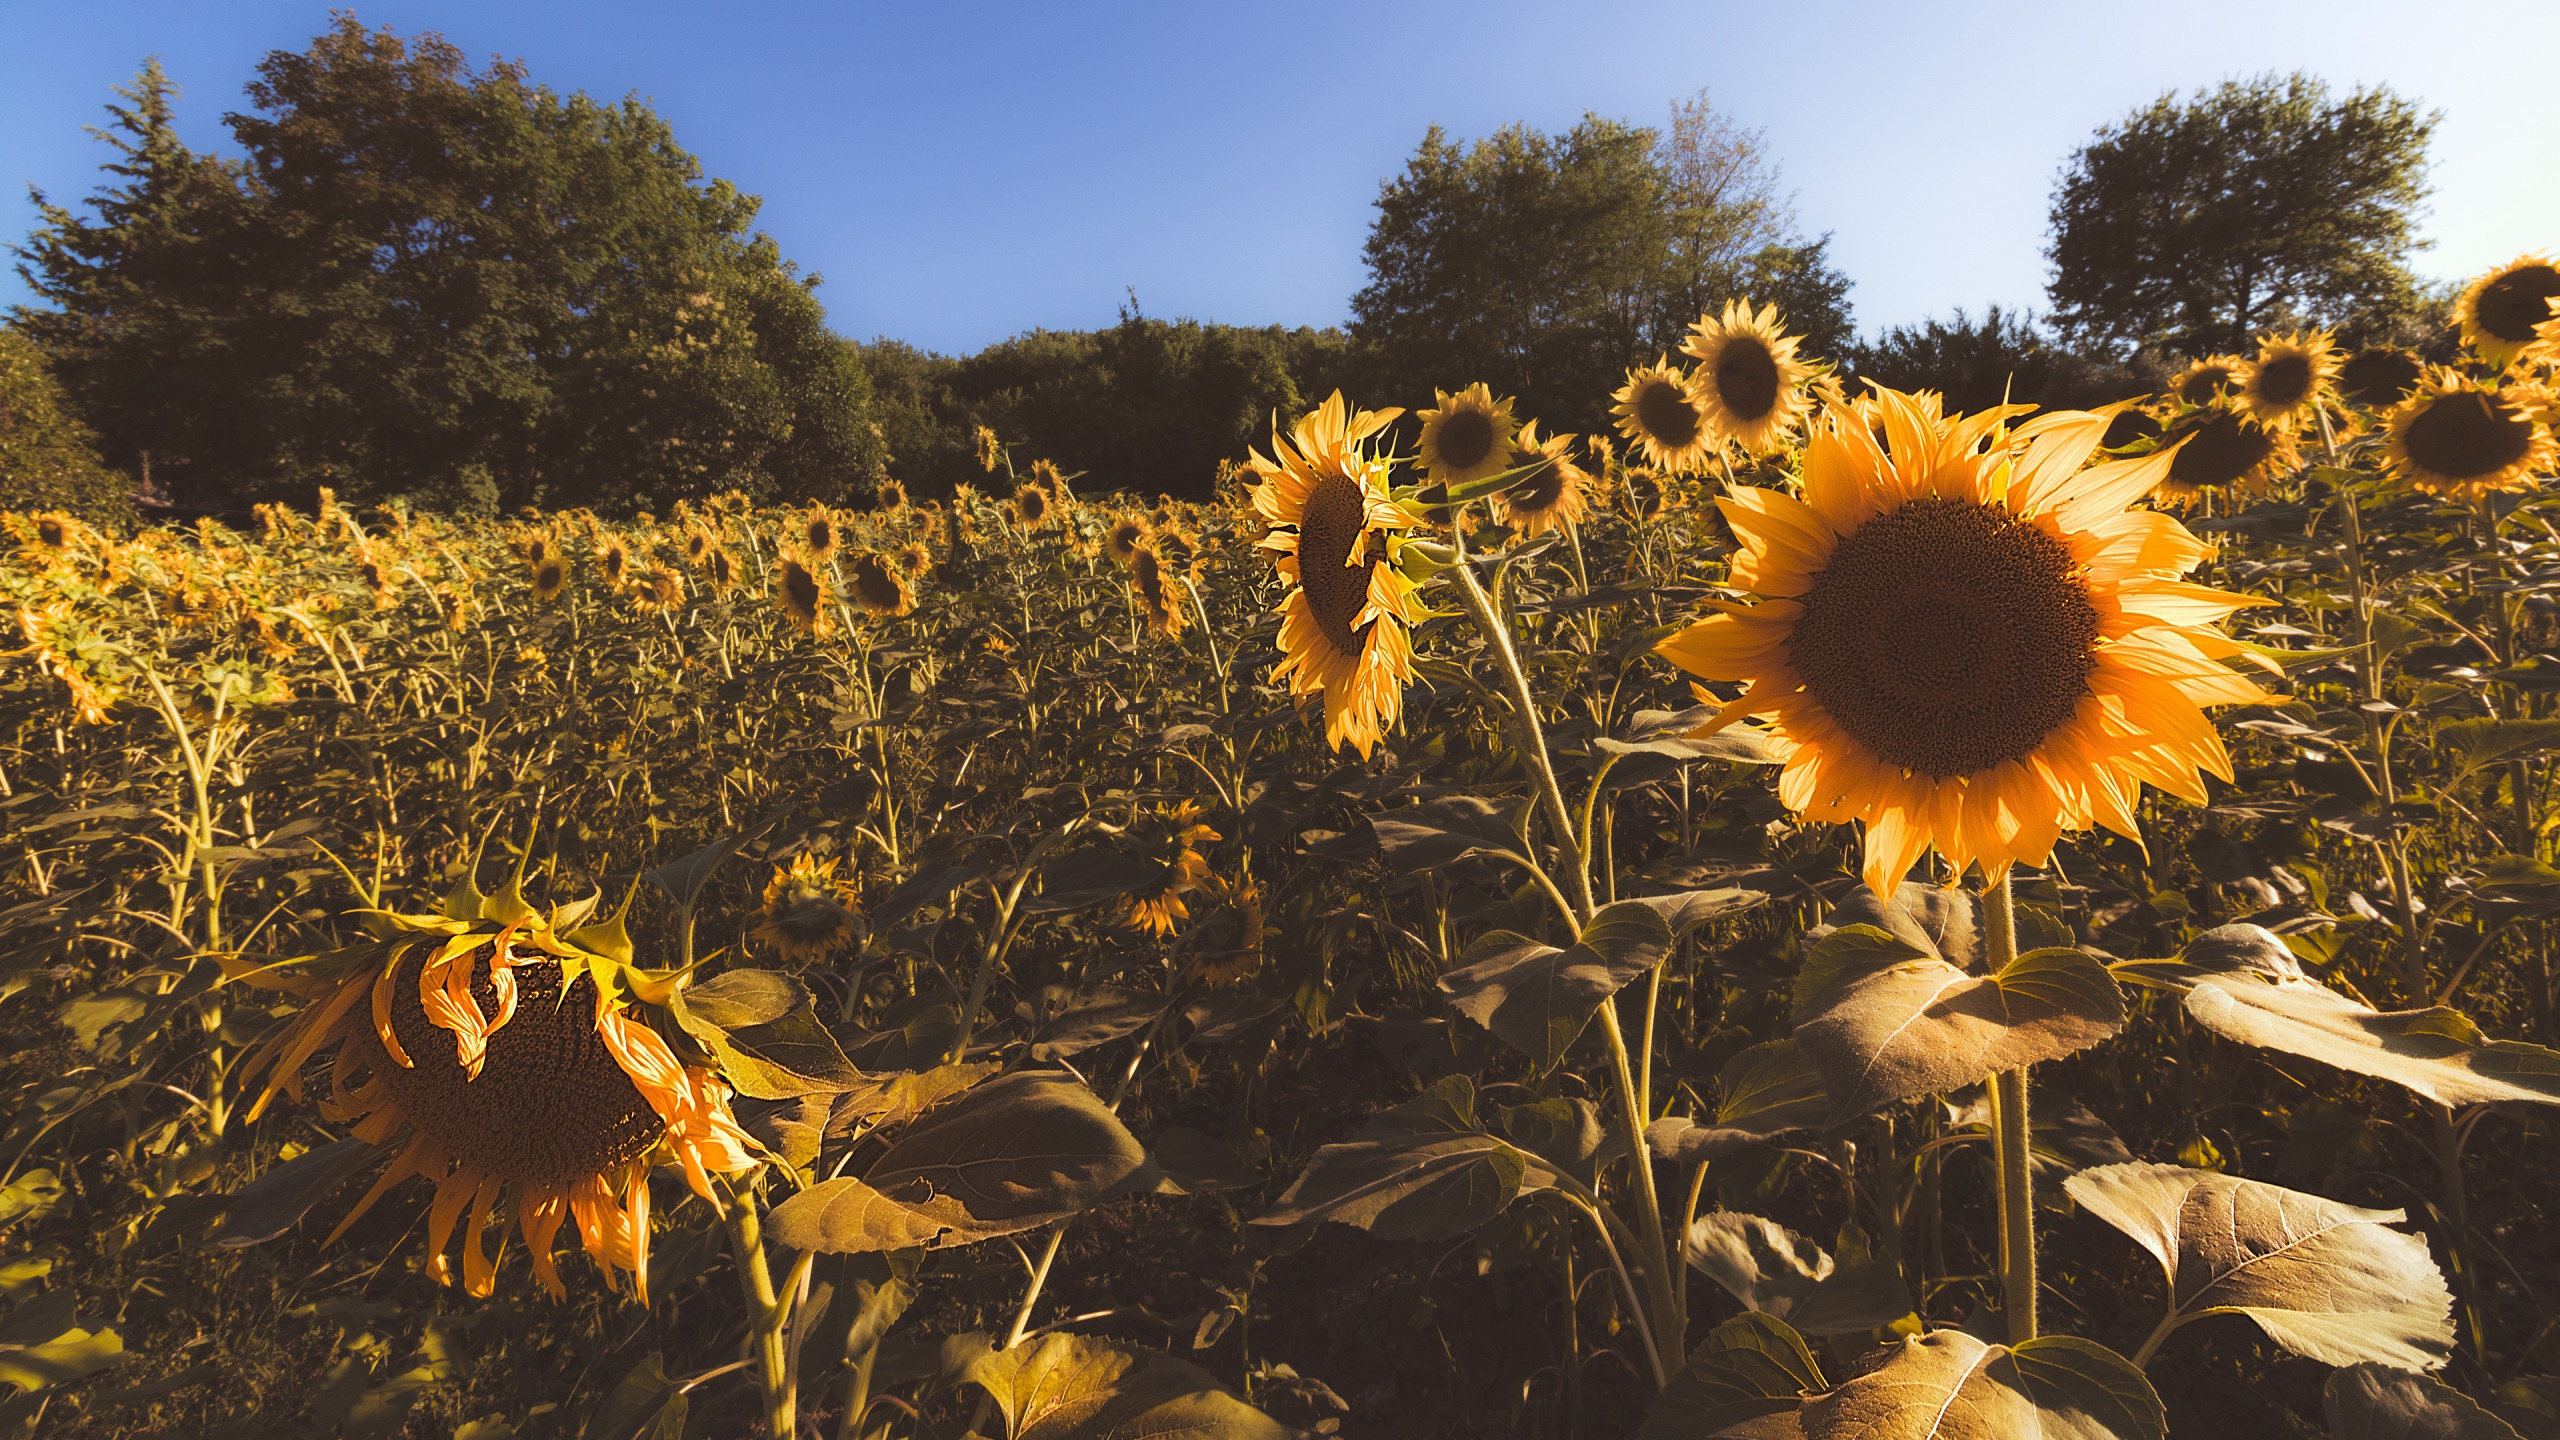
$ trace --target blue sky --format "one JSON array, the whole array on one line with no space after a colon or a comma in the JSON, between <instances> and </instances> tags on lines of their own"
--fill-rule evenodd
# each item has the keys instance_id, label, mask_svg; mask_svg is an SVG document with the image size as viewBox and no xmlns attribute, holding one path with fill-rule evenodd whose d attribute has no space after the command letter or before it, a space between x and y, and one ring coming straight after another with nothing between
<instances>
[{"instance_id":1,"label":"blue sky","mask_svg":"<svg viewBox=\"0 0 2560 1440\"><path fill-rule=\"evenodd\" d=\"M1512 120L1562 130L1585 112L1659 124L1670 100L1706 86L1718 107L1766 133L1808 232L1831 232L1863 332L1964 306L2040 304L2045 203L2059 165L2094 127L2161 93L2264 70L2310 69L2340 88L2379 81L2442 110L2422 273L2460 276L2560 242L2560 94L2548 67L2560 48L2560 4L2285 3L1743 5L1716 3L879 4L368 0L355 11L369 25L442 32L474 57L513 56L554 89L649 98L709 171L765 198L761 224L804 266L821 272L835 328L958 353L1030 328L1108 325L1133 286L1146 313L1244 323L1330 324L1345 320L1378 182L1399 170L1429 123L1472 137ZM325 5L274 0L0 0L0 236L23 237L34 220L27 183L61 200L88 194L105 149L82 132L147 55L157 54L184 89L179 125L191 146L215 148L261 54L302 46L327 23ZM0 278L0 305L26 297L14 274Z\"/></svg>"}]
</instances>

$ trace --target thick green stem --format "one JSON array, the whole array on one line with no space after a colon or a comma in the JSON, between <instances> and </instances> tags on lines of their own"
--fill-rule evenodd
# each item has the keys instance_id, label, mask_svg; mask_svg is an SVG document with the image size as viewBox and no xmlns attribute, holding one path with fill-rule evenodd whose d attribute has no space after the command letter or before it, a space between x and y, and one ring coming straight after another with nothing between
<instances>
[{"instance_id":1,"label":"thick green stem","mask_svg":"<svg viewBox=\"0 0 2560 1440\"><path fill-rule=\"evenodd\" d=\"M729 1233L741 1291L753 1320L749 1343L763 1403L767 1434L775 1440L787 1440L796 1434L796 1397L789 1382L784 1332L788 1309L778 1302L761 1239L760 1217L752 1195L735 1194L730 1201Z\"/></svg>"},{"instance_id":2,"label":"thick green stem","mask_svg":"<svg viewBox=\"0 0 2560 1440\"><path fill-rule=\"evenodd\" d=\"M2027 1070L2023 1067L1991 1077L2000 1220L1999 1266L2008 1332L2012 1345L2037 1337L2037 1285L2030 1161L2030 1118ZM2006 872L1984 892L1983 914L1988 970L1996 975L2016 959L2017 947L2012 884Z\"/></svg>"},{"instance_id":3,"label":"thick green stem","mask_svg":"<svg viewBox=\"0 0 2560 1440\"><path fill-rule=\"evenodd\" d=\"M2475 1358L2485 1361L2485 1316L2480 1305L2478 1279L2471 1250L2468 1220L2467 1189L2463 1172L2463 1138L2447 1105L2429 1104L2439 1167L2446 1223L2449 1230L2447 1249L2453 1265L2455 1287L2460 1303L2460 1311Z\"/></svg>"},{"instance_id":4,"label":"thick green stem","mask_svg":"<svg viewBox=\"0 0 2560 1440\"><path fill-rule=\"evenodd\" d=\"M1525 670L1489 597L1475 578L1465 558L1461 539L1456 562L1450 569L1466 608L1493 648L1504 680L1516 731L1515 744L1538 784L1541 803L1561 847L1574 862L1567 868L1574 881L1579 914L1586 920L1594 910L1586 850L1578 841L1576 829L1549 760Z\"/></svg>"}]
</instances>

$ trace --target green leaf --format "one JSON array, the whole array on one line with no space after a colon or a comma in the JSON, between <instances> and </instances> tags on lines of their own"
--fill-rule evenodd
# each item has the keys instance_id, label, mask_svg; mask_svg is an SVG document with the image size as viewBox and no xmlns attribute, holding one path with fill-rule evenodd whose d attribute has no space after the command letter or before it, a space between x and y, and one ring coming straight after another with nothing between
<instances>
[{"instance_id":1,"label":"green leaf","mask_svg":"<svg viewBox=\"0 0 2560 1440\"><path fill-rule=\"evenodd\" d=\"M1864 925L1883 931L1920 952L1947 961L1963 969L1971 969L1981 959L1980 896L1958 887L1908 883L1898 886L1888 902L1863 885L1853 887L1831 911L1830 927L1809 934L1815 946L1841 928Z\"/></svg>"},{"instance_id":2,"label":"green leaf","mask_svg":"<svg viewBox=\"0 0 2560 1440\"><path fill-rule=\"evenodd\" d=\"M2167 1165L2135 1163L2086 1170L2065 1180L2066 1191L2084 1208L2134 1239L2160 1262L2170 1282L2172 1318L2179 1325L2210 1314L2246 1314L2284 1348L2334 1366L2371 1361L2422 1370L2445 1363L2453 1342L2450 1293L2424 1239L2384 1228L2406 1213L2365 1209L2265 1183Z\"/></svg>"},{"instance_id":3,"label":"green leaf","mask_svg":"<svg viewBox=\"0 0 2560 1440\"><path fill-rule=\"evenodd\" d=\"M226 1248L243 1247L274 1238L293 1226L307 1211L329 1197L342 1183L381 1157L382 1148L350 1137L313 1149L269 1170L230 1196L223 1224L212 1242Z\"/></svg>"},{"instance_id":4,"label":"green leaf","mask_svg":"<svg viewBox=\"0 0 2560 1440\"><path fill-rule=\"evenodd\" d=\"M1369 817L1383 860L1400 875L1446 866L1471 854L1484 853L1521 859L1527 848L1509 814L1480 797L1455 794L1409 810L1393 811Z\"/></svg>"},{"instance_id":5,"label":"green leaf","mask_svg":"<svg viewBox=\"0 0 2560 1440\"><path fill-rule=\"evenodd\" d=\"M1818 944L1798 980L1795 1035L1820 1071L1830 1096L1834 1126L1889 1105L1981 1081L1988 1075L2070 1055L2113 1035L2124 1025L2123 997L2104 965L2076 949L2043 949L2022 954L1996 974L1975 977L1872 926L1856 925L1839 930Z\"/></svg>"},{"instance_id":6,"label":"green leaf","mask_svg":"<svg viewBox=\"0 0 2560 1440\"><path fill-rule=\"evenodd\" d=\"M1007 1440L1286 1440L1297 1433L1253 1407L1200 1367L1155 1352L1132 1352L1094 1338L1053 1333L998 1353L982 1336L963 1337L975 1352L960 1368L961 1380L985 1389L1003 1415Z\"/></svg>"},{"instance_id":7,"label":"green leaf","mask_svg":"<svg viewBox=\"0 0 2560 1440\"><path fill-rule=\"evenodd\" d=\"M1912 1312L1909 1289L1895 1267L1871 1254L1865 1234L1853 1225L1844 1226L1840 1236L1841 1254L1838 1262L1813 1241L1762 1217L1719 1211L1699 1218L1691 1224L1683 1248L1686 1262L1722 1286L1751 1311L1770 1315L1809 1335L1860 1334L1895 1322Z\"/></svg>"},{"instance_id":8,"label":"green leaf","mask_svg":"<svg viewBox=\"0 0 2560 1440\"><path fill-rule=\"evenodd\" d=\"M2436 737L2453 758L2455 781L2489 765L2540 753L2560 744L2560 719L2501 719L2477 718L2449 722L2438 727Z\"/></svg>"},{"instance_id":9,"label":"green leaf","mask_svg":"<svg viewBox=\"0 0 2560 1440\"><path fill-rule=\"evenodd\" d=\"M59 1204L66 1192L63 1183L51 1169L36 1169L18 1176L0 1192L0 1228L12 1225L24 1219L48 1213Z\"/></svg>"},{"instance_id":10,"label":"green leaf","mask_svg":"<svg viewBox=\"0 0 2560 1440\"><path fill-rule=\"evenodd\" d=\"M1541 1075L1553 1067L1584 1029L1600 1004L1629 982L1663 961L1672 946L1672 930L1658 909L1641 901L1622 901L1600 910L1571 949L1559 949L1504 930L1489 932L1467 948L1465 966L1442 976L1438 983L1454 1008L1531 1057Z\"/></svg>"},{"instance_id":11,"label":"green leaf","mask_svg":"<svg viewBox=\"0 0 2560 1440\"><path fill-rule=\"evenodd\" d=\"M718 1070L744 1096L761 1099L786 1099L859 1090L873 1083L847 1056L827 1028L806 1005L769 1023L728 1031L699 1023L690 995L680 992L671 1007L683 1028L713 1054Z\"/></svg>"},{"instance_id":12,"label":"green leaf","mask_svg":"<svg viewBox=\"0 0 2560 1440\"><path fill-rule=\"evenodd\" d=\"M1798 1332L1781 1320L1763 1313L1747 1313L1718 1325L1691 1353L1684 1367L1669 1380L1646 1414L1634 1440L1682 1440L1726 1434L1734 1424L1785 1414L1791 1421L1804 1396L1828 1388L1819 1366Z\"/></svg>"},{"instance_id":13,"label":"green leaf","mask_svg":"<svg viewBox=\"0 0 2560 1440\"><path fill-rule=\"evenodd\" d=\"M2333 1371L2323 1390L2323 1406L2333 1440L2518 1440L2517 1431L2504 1420L2488 1412L2464 1394L2422 1375L2369 1362Z\"/></svg>"},{"instance_id":14,"label":"green leaf","mask_svg":"<svg viewBox=\"0 0 2560 1440\"><path fill-rule=\"evenodd\" d=\"M661 1355L652 1351L619 1381L582 1432L581 1440L683 1440L689 1402L681 1386L665 1374Z\"/></svg>"},{"instance_id":15,"label":"green leaf","mask_svg":"<svg viewBox=\"0 0 2560 1440\"><path fill-rule=\"evenodd\" d=\"M679 992L691 1014L726 1031L770 1023L811 1004L808 989L793 977L770 970L749 968L728 970L709 980L687 986Z\"/></svg>"},{"instance_id":16,"label":"green leaf","mask_svg":"<svg viewBox=\"0 0 2560 1440\"><path fill-rule=\"evenodd\" d=\"M1522 1151L1484 1131L1474 1118L1475 1086L1466 1076L1453 1074L1411 1101L1376 1115L1349 1142L1323 1146L1272 1208L1252 1224L1282 1226L1338 1220L1387 1239L1446 1240L1469 1232L1499 1214L1526 1188L1542 1188L1551 1182L1544 1168Z\"/></svg>"},{"instance_id":17,"label":"green leaf","mask_svg":"<svg viewBox=\"0 0 2560 1440\"><path fill-rule=\"evenodd\" d=\"M1647 1129L1648 1146L1656 1156L1683 1164L1707 1161L1792 1132L1819 1128L1827 1122L1831 1106L1820 1075L1802 1046L1792 1038L1755 1045L1728 1060L1718 1075L1719 1104L1710 1124L1679 1116L1654 1121Z\"/></svg>"},{"instance_id":18,"label":"green leaf","mask_svg":"<svg viewBox=\"0 0 2560 1440\"><path fill-rule=\"evenodd\" d=\"M1801 1415L1808 1440L2103 1440L2165 1440L2165 1413L2147 1380L2128 1361L2101 1346L2072 1337L2047 1336L2013 1347L1987 1345L1960 1331L1944 1330L1905 1339L1890 1359L1808 1404Z\"/></svg>"}]
</instances>

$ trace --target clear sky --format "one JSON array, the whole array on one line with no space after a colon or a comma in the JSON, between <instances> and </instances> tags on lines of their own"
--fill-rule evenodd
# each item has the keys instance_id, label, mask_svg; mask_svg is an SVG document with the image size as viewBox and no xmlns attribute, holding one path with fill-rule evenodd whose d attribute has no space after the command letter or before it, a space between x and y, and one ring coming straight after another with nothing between
<instances>
[{"instance_id":1,"label":"clear sky","mask_svg":"<svg viewBox=\"0 0 2560 1440\"><path fill-rule=\"evenodd\" d=\"M1560 131L1585 112L1660 124L1670 100L1706 87L1720 109L1766 132L1807 232L1831 232L1862 331L1985 303L2040 306L2045 205L2057 168L2094 127L2159 94L2265 70L2309 69L2341 88L2379 81L2442 111L2421 273L2460 276L2560 242L2560 5L2150 0L2142 5L1653 3L1087 3L672 3L668 0L366 0L355 11L367 25L442 32L475 58L517 57L553 89L647 97L710 172L765 198L761 221L790 257L828 277L822 294L836 329L960 353L1030 328L1109 325L1131 286L1146 313L1242 323L1332 324L1346 319L1374 197L1434 121L1465 138L1515 120ZM88 194L105 148L85 135L116 86L156 53L182 88L180 131L194 148L216 148L261 54L305 45L328 18L313 0L0 0L0 237L21 238L34 223L27 183L61 200ZM26 297L14 274L0 279L0 305Z\"/></svg>"}]
</instances>

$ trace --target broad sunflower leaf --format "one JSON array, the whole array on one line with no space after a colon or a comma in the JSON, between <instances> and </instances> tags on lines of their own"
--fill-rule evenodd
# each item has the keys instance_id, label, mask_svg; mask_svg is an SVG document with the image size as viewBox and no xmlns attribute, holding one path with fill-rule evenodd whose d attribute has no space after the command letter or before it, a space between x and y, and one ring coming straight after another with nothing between
<instances>
[{"instance_id":1,"label":"broad sunflower leaf","mask_svg":"<svg viewBox=\"0 0 2560 1440\"><path fill-rule=\"evenodd\" d=\"M1691 1225L1682 1248L1687 1263L1721 1285L1750 1311L1787 1321L1796 1331L1817 1335L1860 1334L1897 1321L1912 1311L1909 1288L1892 1265L1873 1255L1863 1232L1853 1225L1842 1228L1838 1261L1810 1239L1760 1217L1721 1211L1697 1218Z\"/></svg>"},{"instance_id":2,"label":"broad sunflower leaf","mask_svg":"<svg viewBox=\"0 0 2560 1440\"><path fill-rule=\"evenodd\" d=\"M772 1100L860 1090L872 1083L844 1053L835 1037L806 1005L767 1023L731 1030L702 1025L690 1018L690 998L680 994L673 1009L687 1030L712 1053L720 1073L744 1096Z\"/></svg>"},{"instance_id":3,"label":"broad sunflower leaf","mask_svg":"<svg viewBox=\"0 0 2560 1440\"><path fill-rule=\"evenodd\" d=\"M1106 846L1093 846L1047 861L1042 870L1040 894L1023 896L1018 908L1023 915L1063 914L1082 910L1126 895L1159 879L1163 869L1159 863L1125 855Z\"/></svg>"},{"instance_id":4,"label":"broad sunflower leaf","mask_svg":"<svg viewBox=\"0 0 2560 1440\"><path fill-rule=\"evenodd\" d=\"M2170 1284L2172 1313L2180 1324L2211 1314L2246 1314L2284 1348L2333 1366L2373 1361L2410 1370L2442 1365L2452 1347L2451 1296L2423 1238L2384 1228L2405 1219L2405 1212L2366 1209L2256 1181L2169 1165L2136 1163L2088 1169L2064 1181L2066 1191L2084 1208L2134 1239L2160 1261Z\"/></svg>"},{"instance_id":5,"label":"broad sunflower leaf","mask_svg":"<svg viewBox=\"0 0 2560 1440\"><path fill-rule=\"evenodd\" d=\"M1128 1351L1098 1339L1059 1333L1028 1340L1008 1351L995 1351L983 1335L955 1337L971 1353L958 1369L962 1381L985 1389L1005 1418L1005 1440L1176 1440L1285 1440L1297 1432L1256 1409L1200 1367L1158 1353Z\"/></svg>"},{"instance_id":6,"label":"broad sunflower leaf","mask_svg":"<svg viewBox=\"0 0 2560 1440\"><path fill-rule=\"evenodd\" d=\"M1986 1344L1961 1331L1943 1330L1905 1339L1890 1359L1803 1407L1802 1431L1811 1440L2087 1440L2164 1440L2165 1415L2158 1397L2139 1370L2107 1348L2074 1337L2047 1336L2013 1347Z\"/></svg>"},{"instance_id":7,"label":"broad sunflower leaf","mask_svg":"<svg viewBox=\"0 0 2560 1440\"><path fill-rule=\"evenodd\" d=\"M1553 1067L1580 1034L1600 1004L1669 955L1673 931L1656 908L1642 901L1622 901L1600 910L1570 949L1559 949L1508 931L1490 931L1467 948L1464 967L1443 975L1438 983L1454 1008L1531 1057L1541 1075Z\"/></svg>"},{"instance_id":8,"label":"broad sunflower leaf","mask_svg":"<svg viewBox=\"0 0 2560 1440\"><path fill-rule=\"evenodd\" d=\"M735 1030L776 1021L794 1010L811 1004L808 989L793 977L771 970L749 968L728 970L708 980L687 986L680 992L691 1014L725 1030Z\"/></svg>"},{"instance_id":9,"label":"broad sunflower leaf","mask_svg":"<svg viewBox=\"0 0 2560 1440\"><path fill-rule=\"evenodd\" d=\"M652 1351L618 1382L582 1432L582 1440L682 1440L689 1407L683 1385L665 1373L661 1356Z\"/></svg>"},{"instance_id":10,"label":"broad sunflower leaf","mask_svg":"<svg viewBox=\"0 0 2560 1440\"><path fill-rule=\"evenodd\" d=\"M1827 1121L1831 1106L1820 1075L1802 1046L1792 1038L1755 1045L1728 1060L1718 1075L1719 1104L1709 1124L1678 1116L1655 1121L1647 1130L1648 1145L1657 1156L1683 1163L1705 1161L1795 1131L1821 1128Z\"/></svg>"},{"instance_id":11,"label":"broad sunflower leaf","mask_svg":"<svg viewBox=\"0 0 2560 1440\"><path fill-rule=\"evenodd\" d=\"M1808 931L1808 942L1818 948L1821 941L1845 926L1867 925L1884 931L1917 950L1969 970L1981 960L1980 896L1964 889L1927 884L1903 884L1888 902L1863 885L1852 887L1831 912L1829 925Z\"/></svg>"},{"instance_id":12,"label":"broad sunflower leaf","mask_svg":"<svg viewBox=\"0 0 2560 1440\"><path fill-rule=\"evenodd\" d=\"M311 1150L268 1170L229 1197L223 1224L212 1242L226 1248L242 1247L271 1239L293 1226L302 1216L383 1154L381 1147L348 1137Z\"/></svg>"},{"instance_id":13,"label":"broad sunflower leaf","mask_svg":"<svg viewBox=\"0 0 2560 1440\"><path fill-rule=\"evenodd\" d=\"M1076 990L1062 984L1043 987L1035 1001L1019 1004L1016 1014L1033 1028L1032 1058L1047 1061L1073 1055L1134 1033L1153 1022L1166 1006L1162 995L1128 987L1104 984Z\"/></svg>"},{"instance_id":14,"label":"broad sunflower leaf","mask_svg":"<svg viewBox=\"0 0 2560 1440\"><path fill-rule=\"evenodd\" d=\"M1766 892L1736 886L1636 897L1624 902L1648 907L1660 914L1676 940L1708 921L1759 905L1767 899Z\"/></svg>"},{"instance_id":15,"label":"broad sunflower leaf","mask_svg":"<svg viewBox=\"0 0 2560 1440\"><path fill-rule=\"evenodd\" d=\"M2453 761L2455 780L2489 765L2538 754L2560 744L2560 719L2506 719L2473 718L2445 723L2436 729L2436 738Z\"/></svg>"},{"instance_id":16,"label":"broad sunflower leaf","mask_svg":"<svg viewBox=\"0 0 2560 1440\"><path fill-rule=\"evenodd\" d=\"M1783 1416L1791 1423L1803 1397L1828 1388L1818 1364L1797 1330L1767 1313L1748 1312L1719 1325L1693 1349L1685 1365L1668 1382L1648 1410L1634 1440L1681 1440L1730 1434L1734 1424Z\"/></svg>"},{"instance_id":17,"label":"broad sunflower leaf","mask_svg":"<svg viewBox=\"0 0 2560 1440\"><path fill-rule=\"evenodd\" d=\"M2423 1375L2370 1362L2334 1370L2323 1389L2323 1407L2333 1440L2519 1440L2516 1429L2462 1393Z\"/></svg>"},{"instance_id":18,"label":"broad sunflower leaf","mask_svg":"<svg viewBox=\"0 0 2560 1440\"><path fill-rule=\"evenodd\" d=\"M1479 797L1454 794L1413 809L1374 814L1369 818L1383 858L1399 875L1438 868L1477 853L1519 857L1526 847L1510 813Z\"/></svg>"},{"instance_id":19,"label":"broad sunflower leaf","mask_svg":"<svg viewBox=\"0 0 2560 1440\"><path fill-rule=\"evenodd\" d=\"M1474 1084L1465 1075L1448 1076L1415 1099L1375 1115L1349 1142L1323 1146L1270 1210L1251 1223L1284 1226L1331 1220L1361 1228L1386 1239L1446 1240L1467 1233L1496 1216L1526 1189L1545 1188L1552 1181L1543 1163L1485 1131L1476 1120Z\"/></svg>"},{"instance_id":20,"label":"broad sunflower leaf","mask_svg":"<svg viewBox=\"0 0 2560 1440\"><path fill-rule=\"evenodd\" d=\"M1797 981L1795 1035L1824 1077L1836 1125L1899 1102L1981 1081L1992 1074L2066 1056L2106 1039L2123 1027L2123 996L2104 965L2078 950L2054 948L2024 953L1994 975L1972 975L1876 927L1852 924L1816 944Z\"/></svg>"}]
</instances>

